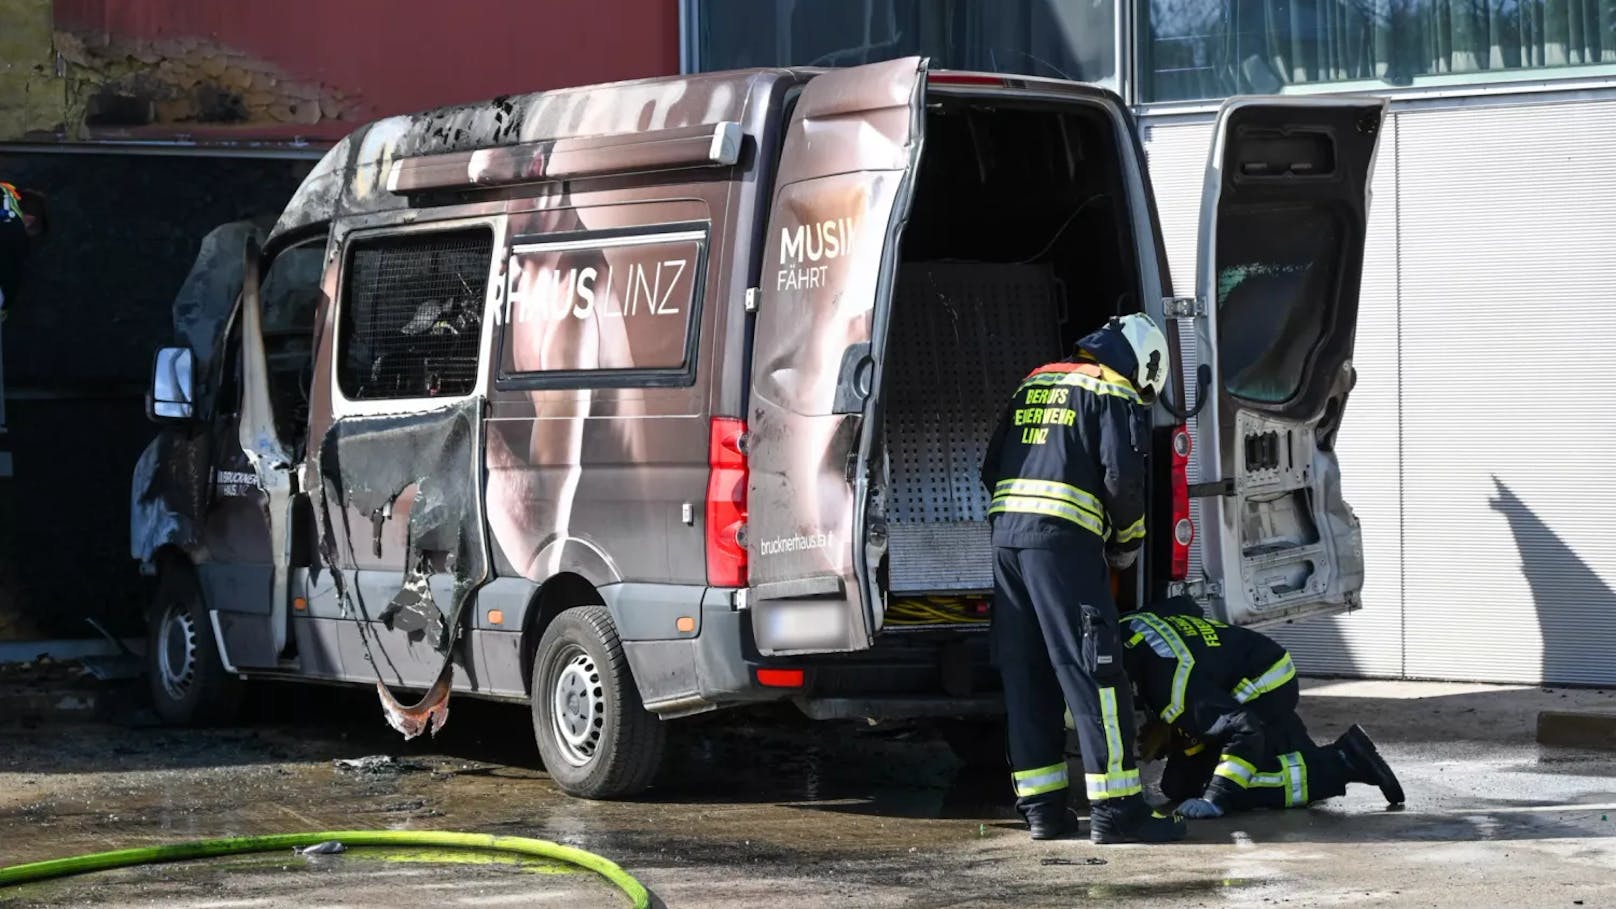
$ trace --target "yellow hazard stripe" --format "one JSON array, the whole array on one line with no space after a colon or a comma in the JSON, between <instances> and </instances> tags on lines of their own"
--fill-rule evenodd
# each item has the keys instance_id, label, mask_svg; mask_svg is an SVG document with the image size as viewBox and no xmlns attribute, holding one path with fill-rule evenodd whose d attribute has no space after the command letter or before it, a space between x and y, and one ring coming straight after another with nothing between
<instances>
[{"instance_id":1,"label":"yellow hazard stripe","mask_svg":"<svg viewBox=\"0 0 1616 909\"><path fill-rule=\"evenodd\" d=\"M1282 789L1286 807L1306 806L1310 800L1307 766L1300 752L1294 752L1278 756L1279 768L1277 772L1252 774L1250 788L1267 788Z\"/></svg>"},{"instance_id":2,"label":"yellow hazard stripe","mask_svg":"<svg viewBox=\"0 0 1616 909\"><path fill-rule=\"evenodd\" d=\"M1116 537L1117 543L1126 543L1141 539L1146 536L1146 531L1143 516L1133 524L1117 533Z\"/></svg>"},{"instance_id":3,"label":"yellow hazard stripe","mask_svg":"<svg viewBox=\"0 0 1616 909\"><path fill-rule=\"evenodd\" d=\"M1114 773L1094 774L1085 774L1085 783L1086 793L1091 802L1100 800L1125 797L1142 793L1142 782L1140 772L1136 769Z\"/></svg>"},{"instance_id":4,"label":"yellow hazard stripe","mask_svg":"<svg viewBox=\"0 0 1616 909\"><path fill-rule=\"evenodd\" d=\"M1018 513L1054 517L1069 521L1104 538L1104 525L1088 513L1070 504L1052 499L1024 496L1003 496L994 498L990 505L989 514Z\"/></svg>"},{"instance_id":5,"label":"yellow hazard stripe","mask_svg":"<svg viewBox=\"0 0 1616 909\"><path fill-rule=\"evenodd\" d=\"M1296 672L1291 656L1287 653L1256 679L1243 679L1234 687L1232 694L1238 702L1244 704L1278 688L1295 678Z\"/></svg>"},{"instance_id":6,"label":"yellow hazard stripe","mask_svg":"<svg viewBox=\"0 0 1616 909\"><path fill-rule=\"evenodd\" d=\"M1228 754L1221 754L1220 761L1214 771L1215 775L1229 780L1243 788L1249 788L1259 775L1256 767L1249 762L1236 756Z\"/></svg>"},{"instance_id":7,"label":"yellow hazard stripe","mask_svg":"<svg viewBox=\"0 0 1616 909\"><path fill-rule=\"evenodd\" d=\"M1105 511L1102 504L1096 496L1078 487L1055 481L1033 479L1013 478L1004 480L996 484L994 492L995 497L1011 495L1029 496L1056 499L1070 504L1090 513L1095 517L1103 520Z\"/></svg>"},{"instance_id":8,"label":"yellow hazard stripe","mask_svg":"<svg viewBox=\"0 0 1616 909\"><path fill-rule=\"evenodd\" d=\"M1160 713L1163 720L1171 723L1184 713L1188 682L1195 663L1193 656L1177 633L1154 615L1146 612L1125 617L1125 621L1133 623L1135 630L1143 634L1154 650L1160 655L1175 658L1176 664L1170 702Z\"/></svg>"},{"instance_id":9,"label":"yellow hazard stripe","mask_svg":"<svg viewBox=\"0 0 1616 909\"><path fill-rule=\"evenodd\" d=\"M1013 772L1012 777L1017 797L1029 797L1066 788L1069 784L1067 767L1064 762L1033 769Z\"/></svg>"},{"instance_id":10,"label":"yellow hazard stripe","mask_svg":"<svg viewBox=\"0 0 1616 909\"><path fill-rule=\"evenodd\" d=\"M1082 388L1097 394L1117 396L1134 403L1141 403L1139 396L1131 386L1120 382L1110 382L1078 372L1041 373L1028 377L1019 387L1017 393L1032 387L1066 386Z\"/></svg>"}]
</instances>

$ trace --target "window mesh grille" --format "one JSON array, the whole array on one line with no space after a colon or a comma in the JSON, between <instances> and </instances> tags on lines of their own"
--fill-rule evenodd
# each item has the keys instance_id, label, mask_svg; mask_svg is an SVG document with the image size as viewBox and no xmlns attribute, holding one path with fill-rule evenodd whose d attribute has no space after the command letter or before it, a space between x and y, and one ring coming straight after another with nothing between
<instances>
[{"instance_id":1,"label":"window mesh grille","mask_svg":"<svg viewBox=\"0 0 1616 909\"><path fill-rule=\"evenodd\" d=\"M343 394L351 400L456 397L472 393L477 378L483 315L492 254L492 233L479 229L388 237L354 243L346 277L341 319L338 377Z\"/></svg>"}]
</instances>

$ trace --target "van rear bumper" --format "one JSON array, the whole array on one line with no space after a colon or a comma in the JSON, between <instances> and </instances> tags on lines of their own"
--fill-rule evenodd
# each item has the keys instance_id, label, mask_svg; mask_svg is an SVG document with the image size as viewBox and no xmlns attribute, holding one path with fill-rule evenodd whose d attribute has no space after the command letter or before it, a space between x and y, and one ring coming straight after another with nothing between
<instances>
[{"instance_id":1,"label":"van rear bumper","mask_svg":"<svg viewBox=\"0 0 1616 909\"><path fill-rule=\"evenodd\" d=\"M737 608L733 590L665 585L620 585L603 589L645 708L667 719L745 704L793 698L806 715L819 719L984 716L1002 712L998 675L988 664L986 634L978 630L882 633L870 649L851 653L763 658L752 639L751 612ZM802 670L800 687L768 687L757 682L759 669ZM693 635L670 636L674 615L692 616L700 614L699 628Z\"/></svg>"},{"instance_id":2,"label":"van rear bumper","mask_svg":"<svg viewBox=\"0 0 1616 909\"><path fill-rule=\"evenodd\" d=\"M1003 698L998 694L963 697L941 696L937 697L911 696L853 698L824 698L800 697L795 699L796 706L809 718L817 720L846 720L853 719L882 720L920 718L966 718L995 717L1004 714Z\"/></svg>"},{"instance_id":3,"label":"van rear bumper","mask_svg":"<svg viewBox=\"0 0 1616 909\"><path fill-rule=\"evenodd\" d=\"M645 707L665 719L705 712L723 706L784 699L796 691L760 686L756 680L756 670L764 665L751 638L749 614L736 608L733 590L712 588L664 588L658 592L656 606L634 597L613 596L613 589L603 590L620 632L623 647ZM658 639L641 639L648 611L669 611L701 616L697 633L672 639L661 633ZM675 607L676 592L682 592L686 602ZM674 627L671 619L657 626Z\"/></svg>"}]
</instances>

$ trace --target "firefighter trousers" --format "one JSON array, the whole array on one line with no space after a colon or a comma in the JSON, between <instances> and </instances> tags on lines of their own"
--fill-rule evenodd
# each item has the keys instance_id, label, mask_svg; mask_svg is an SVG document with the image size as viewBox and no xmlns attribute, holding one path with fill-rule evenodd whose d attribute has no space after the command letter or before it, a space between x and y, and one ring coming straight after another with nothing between
<instances>
[{"instance_id":1,"label":"firefighter trousers","mask_svg":"<svg viewBox=\"0 0 1616 909\"><path fill-rule=\"evenodd\" d=\"M1340 750L1332 746L1318 747L1295 710L1299 699L1299 684L1293 679L1282 686L1247 702L1242 708L1246 718L1260 734L1244 737L1246 743L1258 743L1255 749L1231 743L1220 748L1216 741L1196 740L1173 751L1162 774L1162 793L1173 802L1202 797L1211 789L1216 795L1215 801L1227 811L1260 808L1304 807L1312 802L1344 795L1348 781L1348 767Z\"/></svg>"},{"instance_id":2,"label":"firefighter trousers","mask_svg":"<svg viewBox=\"0 0 1616 909\"><path fill-rule=\"evenodd\" d=\"M1142 788L1134 754L1135 733L1131 689L1123 666L1116 608L1110 593L1102 541L1095 537L1092 547L1082 544L1054 549L996 547L995 589L990 636L992 655L1002 677L1009 733L1009 752L1018 810L1066 802L1069 784L1064 754L1064 713L1069 709L1081 747L1089 802L1139 795Z\"/></svg>"}]
</instances>

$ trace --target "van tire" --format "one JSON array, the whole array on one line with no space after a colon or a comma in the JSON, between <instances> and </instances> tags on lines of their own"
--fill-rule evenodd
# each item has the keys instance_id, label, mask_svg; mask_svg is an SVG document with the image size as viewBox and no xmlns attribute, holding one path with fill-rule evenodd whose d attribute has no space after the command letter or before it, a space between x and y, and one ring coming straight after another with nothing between
<instances>
[{"instance_id":1,"label":"van tire","mask_svg":"<svg viewBox=\"0 0 1616 909\"><path fill-rule=\"evenodd\" d=\"M239 716L243 687L239 678L224 669L211 623L194 571L188 566L171 565L163 569L148 617L146 672L155 713L167 724L182 726L205 726L230 722Z\"/></svg>"},{"instance_id":2,"label":"van tire","mask_svg":"<svg viewBox=\"0 0 1616 909\"><path fill-rule=\"evenodd\" d=\"M660 765L666 734L662 720L645 710L608 609L597 605L573 608L559 614L542 635L533 664L531 707L535 736L546 770L564 792L587 799L614 799L635 796L649 787Z\"/></svg>"}]
</instances>

